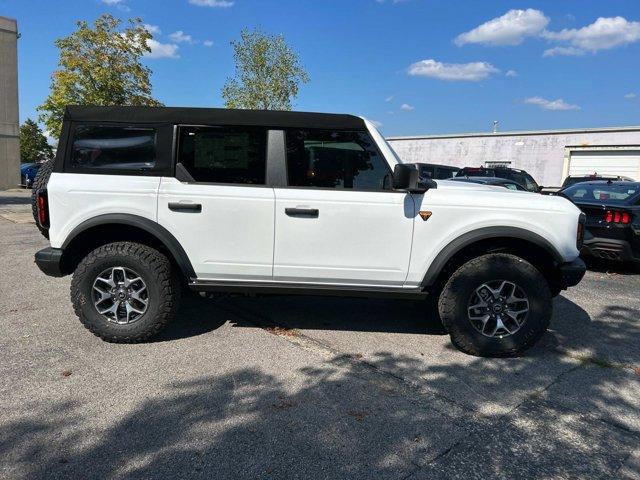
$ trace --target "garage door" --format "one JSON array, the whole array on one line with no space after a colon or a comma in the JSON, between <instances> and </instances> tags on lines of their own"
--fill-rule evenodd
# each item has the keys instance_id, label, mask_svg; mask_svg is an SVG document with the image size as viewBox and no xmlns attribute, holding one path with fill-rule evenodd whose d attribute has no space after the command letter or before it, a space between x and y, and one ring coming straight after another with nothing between
<instances>
[{"instance_id":1,"label":"garage door","mask_svg":"<svg viewBox=\"0 0 640 480\"><path fill-rule=\"evenodd\" d=\"M596 150L598 151L575 151L571 152L569 167L569 175L576 176L586 175L595 173L603 175L616 175L630 177L634 179L640 179L640 150L616 151Z\"/></svg>"}]
</instances>

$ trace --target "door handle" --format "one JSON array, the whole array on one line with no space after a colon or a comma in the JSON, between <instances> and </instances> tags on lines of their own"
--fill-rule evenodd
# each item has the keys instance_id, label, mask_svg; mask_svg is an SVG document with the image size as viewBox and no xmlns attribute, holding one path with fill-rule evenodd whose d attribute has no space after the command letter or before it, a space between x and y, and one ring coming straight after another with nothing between
<instances>
[{"instance_id":1,"label":"door handle","mask_svg":"<svg viewBox=\"0 0 640 480\"><path fill-rule=\"evenodd\" d=\"M171 202L168 204L168 208L172 211L180 211L196 213L200 213L202 210L202 204L191 203Z\"/></svg>"},{"instance_id":2,"label":"door handle","mask_svg":"<svg viewBox=\"0 0 640 480\"><path fill-rule=\"evenodd\" d=\"M292 217L300 217L317 218L319 215L319 209L293 208L285 208L285 214Z\"/></svg>"}]
</instances>

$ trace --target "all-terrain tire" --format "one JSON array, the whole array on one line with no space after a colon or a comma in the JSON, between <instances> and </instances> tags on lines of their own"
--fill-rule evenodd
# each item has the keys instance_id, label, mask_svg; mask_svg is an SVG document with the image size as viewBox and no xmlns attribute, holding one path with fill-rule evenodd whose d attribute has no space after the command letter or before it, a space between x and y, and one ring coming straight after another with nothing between
<instances>
[{"instance_id":1,"label":"all-terrain tire","mask_svg":"<svg viewBox=\"0 0 640 480\"><path fill-rule=\"evenodd\" d=\"M517 356L535 344L547 330L552 313L552 297L546 279L534 266L521 258L510 254L486 254L471 260L459 267L448 280L439 297L438 308L442 322L449 333L452 343L460 350L471 355L487 357L510 357ZM469 303L475 291L483 284L498 281L514 282L528 298L528 311L526 319L515 333L502 336L486 336L474 326L468 316Z\"/></svg>"},{"instance_id":2,"label":"all-terrain tire","mask_svg":"<svg viewBox=\"0 0 640 480\"><path fill-rule=\"evenodd\" d=\"M55 160L51 159L43 163L35 177L32 184L31 203L33 216L37 227L40 232L45 238L49 239L48 229L41 227L38 221L37 202L36 196L38 191L47 187L47 184L54 167Z\"/></svg>"},{"instance_id":3,"label":"all-terrain tire","mask_svg":"<svg viewBox=\"0 0 640 480\"><path fill-rule=\"evenodd\" d=\"M101 246L89 253L80 263L74 272L71 284L71 299L75 313L86 328L105 341L116 343L136 343L145 341L160 332L173 318L178 308L180 297L180 284L177 274L172 271L171 263L165 255L148 246L131 242L116 242ZM97 277L106 270L115 267L123 267L137 273L146 285L148 293L148 305L146 311L131 323L121 324L111 321L100 314L94 304L93 284Z\"/></svg>"}]
</instances>

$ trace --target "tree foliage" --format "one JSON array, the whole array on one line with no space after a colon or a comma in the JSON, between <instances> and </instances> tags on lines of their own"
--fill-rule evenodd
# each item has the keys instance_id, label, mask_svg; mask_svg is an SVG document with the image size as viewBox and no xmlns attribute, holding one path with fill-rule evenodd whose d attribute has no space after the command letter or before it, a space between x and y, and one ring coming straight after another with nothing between
<instances>
[{"instance_id":1,"label":"tree foliage","mask_svg":"<svg viewBox=\"0 0 640 480\"><path fill-rule=\"evenodd\" d=\"M20 158L22 163L33 163L51 159L53 156L53 149L48 143L46 138L41 129L35 121L28 119L20 126L19 134L20 150Z\"/></svg>"},{"instance_id":2,"label":"tree foliage","mask_svg":"<svg viewBox=\"0 0 640 480\"><path fill-rule=\"evenodd\" d=\"M259 30L250 31L243 29L239 40L230 42L233 48L236 67L235 77L228 79L222 90L222 95L227 108L261 109L274 110L290 110L292 106L291 101L297 96L300 83L307 83L309 79L308 75L300 63L298 56L289 46L282 35L275 36L263 33Z\"/></svg>"},{"instance_id":3,"label":"tree foliage","mask_svg":"<svg viewBox=\"0 0 640 480\"><path fill-rule=\"evenodd\" d=\"M103 105L107 106L130 105L143 105L158 106L163 105L151 97L150 69L141 64L142 56L151 51L148 42L153 36L143 25L141 19L129 19L127 28L121 30L121 21L108 14L104 14L96 19L92 27L85 21L77 21L77 30L67 37L55 41L60 53L59 67L52 75L51 90L49 96L38 109L41 113L39 118L56 139L59 134L65 107L69 105Z\"/></svg>"}]
</instances>

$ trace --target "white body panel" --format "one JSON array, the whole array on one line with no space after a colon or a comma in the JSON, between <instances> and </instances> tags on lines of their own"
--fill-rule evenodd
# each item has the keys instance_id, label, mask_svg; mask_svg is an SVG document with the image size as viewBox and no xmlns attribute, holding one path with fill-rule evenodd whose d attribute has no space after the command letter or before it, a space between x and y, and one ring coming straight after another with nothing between
<instances>
[{"instance_id":1,"label":"white body panel","mask_svg":"<svg viewBox=\"0 0 640 480\"><path fill-rule=\"evenodd\" d=\"M274 215L274 193L272 188L265 187L183 183L174 178L162 177L158 198L158 222L176 237L189 257L198 278L205 280L271 280L273 263ZM202 212L198 213L169 210L168 205L171 201L202 204Z\"/></svg>"},{"instance_id":2,"label":"white body panel","mask_svg":"<svg viewBox=\"0 0 640 480\"><path fill-rule=\"evenodd\" d=\"M434 212L428 221L422 221L418 216L415 222L412 258L406 286L416 286L420 284L427 270L440 251L457 238L469 232L486 227L516 227L534 233L547 240L567 262L574 260L579 254L576 245L577 226L580 210L569 201L561 197L540 195L535 193L508 190L504 188L467 183L438 180L438 188L429 190L423 195L414 195L417 211L426 210Z\"/></svg>"},{"instance_id":3,"label":"white body panel","mask_svg":"<svg viewBox=\"0 0 640 480\"><path fill-rule=\"evenodd\" d=\"M157 196L160 178L131 175L118 175L63 173L53 172L47 184L50 218L50 228L49 232L51 247L60 248L73 229L85 221L100 215L113 213L134 215L157 221Z\"/></svg>"},{"instance_id":4,"label":"white body panel","mask_svg":"<svg viewBox=\"0 0 640 480\"><path fill-rule=\"evenodd\" d=\"M310 283L330 283L356 285L379 285L402 286L406 278L411 250L414 210L412 196L399 192L367 192L363 191L291 188L276 188L276 229L274 255L274 280ZM285 214L285 208L310 208L319 210L318 218L292 217Z\"/></svg>"}]
</instances>

